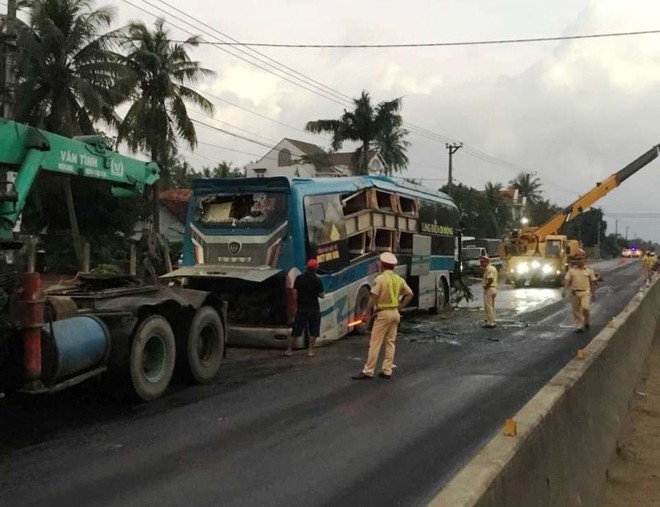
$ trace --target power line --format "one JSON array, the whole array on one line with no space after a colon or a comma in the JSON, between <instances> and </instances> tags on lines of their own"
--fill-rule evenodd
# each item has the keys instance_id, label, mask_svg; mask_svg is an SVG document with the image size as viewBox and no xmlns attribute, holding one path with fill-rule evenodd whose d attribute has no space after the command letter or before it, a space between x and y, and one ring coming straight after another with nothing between
<instances>
[{"instance_id":1,"label":"power line","mask_svg":"<svg viewBox=\"0 0 660 507\"><path fill-rule=\"evenodd\" d=\"M244 46L255 47L317 49L370 49L403 48L446 47L474 46L479 45L499 45L508 44L531 43L602 38L624 37L655 34L659 34L660 30L646 30L644 31L616 32L592 34L546 37L468 41L417 43L387 43L381 44L375 43L369 44L365 43L355 44L326 44L304 43L273 43L251 42L224 42L218 43L226 46ZM162 4L166 2L159 0Z\"/></svg>"},{"instance_id":2,"label":"power line","mask_svg":"<svg viewBox=\"0 0 660 507\"><path fill-rule=\"evenodd\" d=\"M210 43L213 47L239 59L277 77L324 98L343 106L354 103L352 98L333 88L323 84L289 67L266 55L250 48L213 27L162 0L156 0L178 12L197 23L209 28L223 37L228 38L232 41L234 46L243 46L260 57L249 54L245 50L239 49L240 52L278 71L277 73L230 51L222 47L224 41L218 41L218 37L181 18L156 6L147 0L140 0L144 3L162 13L166 14L187 25L217 40ZM465 153L488 163L527 172L533 172L521 168L504 160L486 153L474 147L464 144ZM447 141L456 142L453 138L436 133L408 122L404 122L404 126L412 133L436 142L446 143ZM126 3L154 17L159 18L156 14L135 4L128 0L121 0ZM190 35L196 35L188 30L168 21L170 25ZM565 192L569 191L557 185L553 185ZM300 83L300 77L308 80Z\"/></svg>"},{"instance_id":3,"label":"power line","mask_svg":"<svg viewBox=\"0 0 660 507\"><path fill-rule=\"evenodd\" d=\"M184 11L173 6L164 0L156 0L160 3L165 5L179 13L208 28L223 37L230 40L235 45L243 46L250 52L259 56L259 60L272 66L269 62L271 62L276 66L285 69L286 73L292 73L317 86L336 96L341 100L345 100L352 104L352 98L335 89L324 84L314 79L309 76L294 69L263 53L249 47L237 40L214 27L192 16ZM245 54L248 54L247 51L241 51ZM257 58L251 55L252 58Z\"/></svg>"},{"instance_id":4,"label":"power line","mask_svg":"<svg viewBox=\"0 0 660 507\"><path fill-rule=\"evenodd\" d=\"M218 41L208 43L213 47L223 52L241 60L258 68L265 72L272 74L290 83L336 103L340 105L345 105L340 99L332 97L316 89L317 87L308 83L301 83L287 77L287 72L277 69L281 74L279 74L259 64L249 60L244 57L230 51L226 48L221 46ZM168 15L181 22L186 24L215 39L217 39L217 37L185 20L180 17L164 11L147 0L141 0L142 2L163 13ZM121 0L124 2L156 18L160 17L152 12L139 6L128 0ZM192 36L197 35L192 32L180 26L168 21L170 25ZM252 58L267 66L274 67L273 65L249 55ZM189 15L187 16L200 23ZM244 53L245 51L238 50Z\"/></svg>"},{"instance_id":5,"label":"power line","mask_svg":"<svg viewBox=\"0 0 660 507\"><path fill-rule=\"evenodd\" d=\"M497 45L527 43L550 42L587 39L623 37L658 34L660 30L646 30L644 31L618 32L564 36L528 38L487 40L419 43L369 43L351 44L287 43L241 42L224 35L231 41L200 41L199 45L217 45L229 47L244 47L249 48L258 47L281 48L314 49L381 49L404 48L447 47L473 46L480 45ZM157 0L176 11L184 14L186 13L162 0ZM113 37L128 40L139 40L134 38L118 35ZM185 40L170 40L175 43L183 43ZM205 26L210 27L205 22L197 21ZM1 7L7 5L0 2ZM196 19L187 14L185 14L192 19ZM219 31L211 27L215 31Z\"/></svg>"}]
</instances>

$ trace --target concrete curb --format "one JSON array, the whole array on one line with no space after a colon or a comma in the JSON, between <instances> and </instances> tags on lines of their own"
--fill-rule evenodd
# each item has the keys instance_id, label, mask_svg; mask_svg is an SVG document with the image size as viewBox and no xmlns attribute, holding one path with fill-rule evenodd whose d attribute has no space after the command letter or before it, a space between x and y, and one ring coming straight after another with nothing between
<instances>
[{"instance_id":1,"label":"concrete curb","mask_svg":"<svg viewBox=\"0 0 660 507\"><path fill-rule=\"evenodd\" d=\"M513 437L498 434L475 456L429 504L433 507L468 507L597 506L604 485L607 465L616 448L616 443L628 405L660 320L660 284L656 283L644 293L637 294L620 314L586 346L584 359L573 359L546 384L513 418L517 425L517 435Z\"/></svg>"}]
</instances>

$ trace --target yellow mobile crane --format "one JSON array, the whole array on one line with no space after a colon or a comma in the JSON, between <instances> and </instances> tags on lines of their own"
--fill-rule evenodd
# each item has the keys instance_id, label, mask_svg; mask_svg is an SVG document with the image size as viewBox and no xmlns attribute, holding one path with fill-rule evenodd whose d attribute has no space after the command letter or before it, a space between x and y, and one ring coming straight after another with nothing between
<instances>
[{"instance_id":1,"label":"yellow mobile crane","mask_svg":"<svg viewBox=\"0 0 660 507\"><path fill-rule=\"evenodd\" d=\"M562 226L579 215L631 176L658 157L660 145L656 145L620 170L601 182L543 224L537 227L525 227L512 233L510 239L502 244L505 251L501 258L507 258L507 275L516 287L524 286L525 282L561 285L569 258L577 253L579 246L578 240L569 239L566 235L558 234Z\"/></svg>"}]
</instances>

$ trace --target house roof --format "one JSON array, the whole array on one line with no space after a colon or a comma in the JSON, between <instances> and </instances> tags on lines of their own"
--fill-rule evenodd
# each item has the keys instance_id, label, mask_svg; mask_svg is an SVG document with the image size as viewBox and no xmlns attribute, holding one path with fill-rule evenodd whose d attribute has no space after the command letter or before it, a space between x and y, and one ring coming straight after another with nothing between
<instances>
[{"instance_id":1,"label":"house roof","mask_svg":"<svg viewBox=\"0 0 660 507\"><path fill-rule=\"evenodd\" d=\"M321 153L324 151L320 147L314 144L300 141L288 138L284 138L285 141L287 141L295 146L299 149L306 154L311 155L317 153Z\"/></svg>"},{"instance_id":2,"label":"house roof","mask_svg":"<svg viewBox=\"0 0 660 507\"><path fill-rule=\"evenodd\" d=\"M161 191L159 195L159 201L164 207L182 223L185 223L188 203L192 194L192 190L188 189L171 189L167 190Z\"/></svg>"}]
</instances>

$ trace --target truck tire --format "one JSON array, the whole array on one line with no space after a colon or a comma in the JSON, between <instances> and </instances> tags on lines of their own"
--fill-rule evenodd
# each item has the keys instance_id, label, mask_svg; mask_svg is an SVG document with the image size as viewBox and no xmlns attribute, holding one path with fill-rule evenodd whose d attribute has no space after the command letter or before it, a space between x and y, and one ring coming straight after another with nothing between
<instances>
[{"instance_id":1,"label":"truck tire","mask_svg":"<svg viewBox=\"0 0 660 507\"><path fill-rule=\"evenodd\" d=\"M353 317L354 319L358 319L362 317L366 310L370 295L370 288L366 286L362 286L358 291L355 302L355 307ZM362 323L353 327L353 331L355 334L359 334L363 335L369 332L369 323Z\"/></svg>"},{"instance_id":2,"label":"truck tire","mask_svg":"<svg viewBox=\"0 0 660 507\"><path fill-rule=\"evenodd\" d=\"M135 394L140 400L149 401L156 399L163 395L171 380L175 364L176 350L174 334L168 321L160 315L153 315L148 317L139 324L132 340L129 363L131 383Z\"/></svg>"},{"instance_id":3,"label":"truck tire","mask_svg":"<svg viewBox=\"0 0 660 507\"><path fill-rule=\"evenodd\" d=\"M190 326L187 339L187 365L191 379L197 384L206 384L212 381L217 374L224 356L225 344L225 335L223 323L217 311L209 306L203 306L196 311Z\"/></svg>"}]
</instances>

